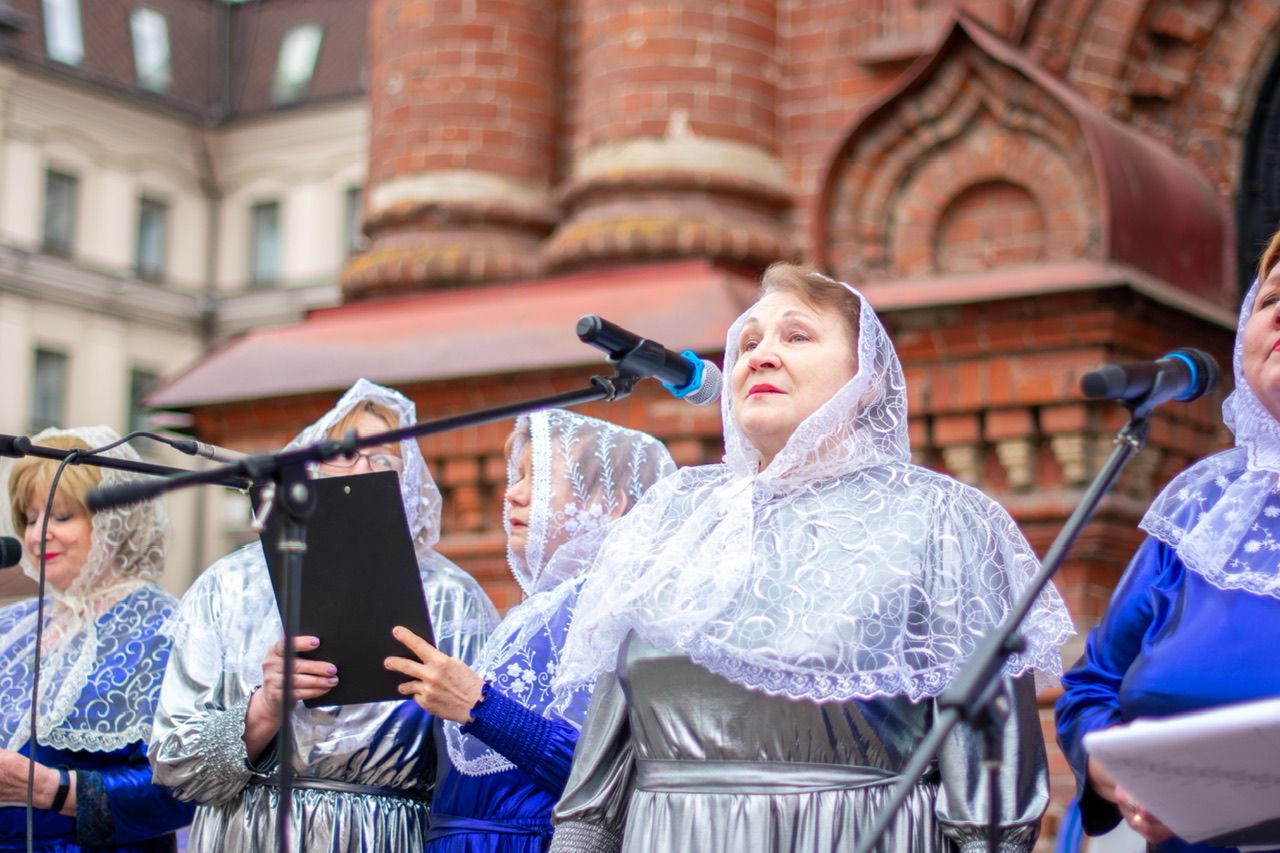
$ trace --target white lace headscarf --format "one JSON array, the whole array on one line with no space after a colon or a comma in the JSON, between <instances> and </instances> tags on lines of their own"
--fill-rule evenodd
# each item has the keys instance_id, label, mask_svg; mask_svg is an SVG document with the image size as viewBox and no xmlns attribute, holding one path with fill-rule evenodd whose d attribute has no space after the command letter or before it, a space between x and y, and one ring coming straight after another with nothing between
<instances>
[{"instance_id":1,"label":"white lace headscarf","mask_svg":"<svg viewBox=\"0 0 1280 853\"><path fill-rule=\"evenodd\" d=\"M1252 314L1260 282L1255 281L1242 303L1233 355L1234 389L1223 405L1224 421L1235 437L1236 446L1197 462L1174 478L1155 500L1140 523L1141 528L1174 549L1185 566L1220 589L1245 591L1280 598L1280 422L1265 408L1245 376L1243 365L1244 327Z\"/></svg>"},{"instance_id":2,"label":"white lace headscarf","mask_svg":"<svg viewBox=\"0 0 1280 853\"><path fill-rule=\"evenodd\" d=\"M158 631L177 602L154 585L164 569L167 523L162 505L155 500L92 513L90 551L78 576L62 591L49 584L42 645L37 743L55 748L85 751L111 751L148 738L170 644ZM0 745L15 750L29 742L37 602L33 599L0 609ZM121 437L107 426L44 431L32 438L37 446L57 436L75 436L91 449L107 445ZM142 475L102 467L100 483L105 487L140 479ZM138 454L125 444L102 455L138 461ZM24 551L21 570L32 579L38 579L38 567ZM33 496L43 503L47 492ZM4 468L6 481L13 466Z\"/></svg>"},{"instance_id":3,"label":"white lace headscarf","mask_svg":"<svg viewBox=\"0 0 1280 853\"><path fill-rule=\"evenodd\" d=\"M564 410L547 410L518 418L508 455L508 487L520 480L520 462L526 446L530 451L532 483L526 544L522 551L512 548L508 537L508 557L512 572L528 597L509 611L478 657L473 667L504 694L543 716L563 719L580 728L595 681L578 684L561 695L552 690L551 682L558 668L560 650L574 617L579 589L613 520L629 510L653 484L676 469L664 445L650 435ZM462 733L457 722L444 722L448 751L454 767L468 776L507 771L514 765L476 738ZM504 501L504 528L511 534Z\"/></svg>"},{"instance_id":4,"label":"white lace headscarf","mask_svg":"<svg viewBox=\"0 0 1280 853\"><path fill-rule=\"evenodd\" d=\"M166 631L194 655L199 649L221 656L219 661L209 663L243 679L246 684L255 685L262 683L262 663L270 647L281 638L283 631L261 544L251 543L214 564L227 566L223 572L235 571L249 580L242 589L197 581L188 594L219 597L218 603L209 605L220 614L220 625L198 624L182 614L203 612L203 608L186 608L168 624ZM403 469L398 476L406 518L422 571L463 572L433 550L440 535L441 496L415 439L406 439L399 442ZM416 420L415 404L399 392L361 378L346 391L334 407L288 442L289 449L326 439L334 427L353 410L371 400L395 413L396 420L388 429L412 425ZM446 620L434 625L437 643L443 644L458 634L488 626L471 626L460 620Z\"/></svg>"},{"instance_id":5,"label":"white lace headscarf","mask_svg":"<svg viewBox=\"0 0 1280 853\"><path fill-rule=\"evenodd\" d=\"M909 463L905 385L897 355L871 306L851 287L858 299L857 372L836 394L801 423L765 469L758 470L762 457L737 425L729 382L721 394L726 453L723 464L681 470L655 486L632 512L614 526L584 587L562 659L560 688L614 669L620 644L631 630L659 648L682 652L710 670L750 689L801 699L830 702L892 696L933 697L943 690L986 632L1002 621L1039 562L1005 510L970 486ZM1013 676L1033 670L1050 678L1061 674L1060 644L1074 632L1061 598L1050 586L1022 626L1028 648L1005 664ZM724 374L732 377L741 327L753 313L749 308L727 332Z\"/></svg>"}]
</instances>

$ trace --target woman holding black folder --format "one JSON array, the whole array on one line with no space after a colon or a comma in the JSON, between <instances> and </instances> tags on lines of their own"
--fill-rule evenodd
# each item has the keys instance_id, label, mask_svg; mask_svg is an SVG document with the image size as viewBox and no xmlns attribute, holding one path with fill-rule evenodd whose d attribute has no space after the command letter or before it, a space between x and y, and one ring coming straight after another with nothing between
<instances>
[{"instance_id":1,"label":"woman holding black folder","mask_svg":"<svg viewBox=\"0 0 1280 853\"><path fill-rule=\"evenodd\" d=\"M275 847L277 751L275 737L279 720L283 660L282 629L261 544L253 543L213 564L186 593L171 626L176 644L156 717L150 755L157 781L172 787L181 798L199 803L189 842L192 851L268 850ZM293 713L295 752L290 758L297 778L291 800L291 843L312 850L420 850L424 843L434 760L429 715L408 701L304 708L300 700ZM474 579L432 549L438 539L441 498L415 440L409 439L319 466L316 475L348 475L380 470L398 472L406 517L418 556L423 588L439 648L470 661L497 621L496 612ZM397 392L360 379L332 410L301 433L290 446L341 437L349 428L365 435L411 424L417 419L414 404ZM297 700L321 697L342 677L326 661L297 659L293 675ZM316 637L296 637L298 651L324 651Z\"/></svg>"},{"instance_id":2,"label":"woman holding black folder","mask_svg":"<svg viewBox=\"0 0 1280 853\"><path fill-rule=\"evenodd\" d=\"M1235 389L1223 405L1224 420L1235 436L1236 446L1200 461L1173 479L1154 502L1140 524L1148 534L1117 586L1103 620L1089 635L1082 659L1063 677L1064 692L1057 704L1057 736L1077 778L1081 818L1087 834L1107 832L1123 820L1160 852L1235 849L1185 843L1114 780L1084 749L1085 734L1139 718L1154 718L1280 695L1280 666L1276 666L1276 650L1280 645L1280 231L1262 254L1258 277L1242 303L1233 358Z\"/></svg>"},{"instance_id":3,"label":"woman holding black folder","mask_svg":"<svg viewBox=\"0 0 1280 853\"><path fill-rule=\"evenodd\" d=\"M391 658L387 666L414 679L401 688L439 718L434 730L439 764L427 848L430 853L529 853L545 849L551 837L551 811L564 786L592 688L591 683L560 693L550 688L581 585L611 522L629 510L655 482L675 469L665 447L652 436L566 411L552 410L521 417L507 445L508 485L504 502L509 564L528 597L508 613L472 666L443 654L401 627L395 633L419 659Z\"/></svg>"}]
</instances>

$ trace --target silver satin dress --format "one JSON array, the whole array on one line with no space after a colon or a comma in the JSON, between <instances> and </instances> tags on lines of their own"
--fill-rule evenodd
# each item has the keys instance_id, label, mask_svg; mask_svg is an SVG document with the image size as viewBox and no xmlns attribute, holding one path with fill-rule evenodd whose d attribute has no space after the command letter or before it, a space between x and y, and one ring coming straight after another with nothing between
<instances>
[{"instance_id":1,"label":"silver satin dress","mask_svg":"<svg viewBox=\"0 0 1280 853\"><path fill-rule=\"evenodd\" d=\"M895 776L904 767L935 716L935 704L895 698L827 705L772 696L743 688L680 655L658 650L632 633L621 648L618 672L600 678L576 751L572 774L556 810L552 852L645 852L848 851L875 818ZM981 738L961 727L947 742L934 770L906 799L878 851L985 851L986 795L980 763ZM1001 780L1001 853L1032 850L1048 797L1047 768L1032 679L1028 676L1005 684L1016 700L1004 733L1005 762Z\"/></svg>"},{"instance_id":2,"label":"silver satin dress","mask_svg":"<svg viewBox=\"0 0 1280 853\"><path fill-rule=\"evenodd\" d=\"M291 848L308 852L423 849L436 761L430 726L433 718L410 700L372 704L307 708L299 703L294 712L296 786L291 799ZM165 676L149 752L156 782L173 788L179 798L200 803L191 830L188 849L194 853L276 851L276 807L278 792L271 779L279 763L275 741L251 764L243 740L248 701L255 687L225 670L201 650L176 645ZM433 626L456 626L459 630L441 633L440 650L470 662L496 622L496 612L474 579L440 557L446 569L423 570L424 590ZM184 614L217 626L219 605L232 598L217 595L196 600L205 612ZM251 565L234 567L217 578L220 585L248 584L244 573L257 570ZM224 638L225 645L234 645L235 638Z\"/></svg>"}]
</instances>

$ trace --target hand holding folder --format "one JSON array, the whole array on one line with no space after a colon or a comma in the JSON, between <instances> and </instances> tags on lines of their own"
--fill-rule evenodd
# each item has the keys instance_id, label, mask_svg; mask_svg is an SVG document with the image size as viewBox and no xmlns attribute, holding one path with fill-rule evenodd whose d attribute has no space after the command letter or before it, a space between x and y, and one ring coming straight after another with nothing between
<instances>
[{"instance_id":1,"label":"hand holding folder","mask_svg":"<svg viewBox=\"0 0 1280 853\"><path fill-rule=\"evenodd\" d=\"M317 494L317 506L307 525L306 547L302 567L300 635L320 637L320 650L300 655L330 661L338 667L338 684L323 696L305 702L306 706L355 704L403 699L397 688L402 679L382 666L386 657L404 652L391 633L393 626L403 625L434 644L434 635L423 592L420 570L405 516L396 472L387 471L353 476L317 479L312 484ZM284 561L277 547L283 523L274 511L260 534L278 604L282 601Z\"/></svg>"}]
</instances>

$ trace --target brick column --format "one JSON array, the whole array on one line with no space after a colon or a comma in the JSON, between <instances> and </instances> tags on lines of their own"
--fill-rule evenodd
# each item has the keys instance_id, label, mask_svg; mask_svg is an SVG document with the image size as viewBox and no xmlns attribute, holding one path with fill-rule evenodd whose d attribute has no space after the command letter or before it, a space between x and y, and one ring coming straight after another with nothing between
<instances>
[{"instance_id":1,"label":"brick column","mask_svg":"<svg viewBox=\"0 0 1280 853\"><path fill-rule=\"evenodd\" d=\"M579 27L582 74L576 88L578 112L569 177L559 192L568 216L544 250L544 258L551 268L564 268L599 259L698 256L761 265L792 253L779 215L791 199L776 141L776 0L730 0L712 5L692 0L582 0Z\"/></svg>"},{"instance_id":2,"label":"brick column","mask_svg":"<svg viewBox=\"0 0 1280 853\"><path fill-rule=\"evenodd\" d=\"M377 0L370 17L370 73L371 141L365 222L371 245L345 270L343 288L348 301L372 294L533 274L538 246L556 219L549 192L554 148L556 60L555 52L556 18L541 0L476 0L467 4L441 0Z\"/></svg>"}]
</instances>

